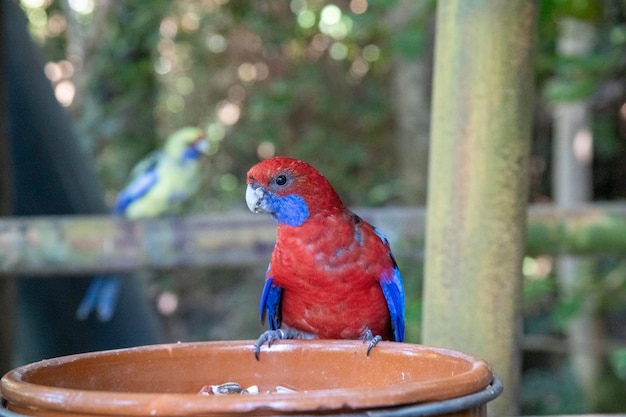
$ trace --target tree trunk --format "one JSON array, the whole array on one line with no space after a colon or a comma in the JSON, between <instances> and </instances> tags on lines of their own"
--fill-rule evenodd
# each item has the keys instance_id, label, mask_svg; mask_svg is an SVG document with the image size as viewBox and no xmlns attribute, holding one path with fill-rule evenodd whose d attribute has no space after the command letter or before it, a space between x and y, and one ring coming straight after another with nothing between
<instances>
[{"instance_id":1,"label":"tree trunk","mask_svg":"<svg viewBox=\"0 0 626 417\"><path fill-rule=\"evenodd\" d=\"M489 404L488 410L491 415L518 415L519 399L522 276L521 267L524 252L530 142L532 119L536 5L533 0L493 0L455 1L438 2L435 53L435 62L427 219L423 328L423 343L458 349L479 356L491 363L496 374L503 380L505 391L497 400Z\"/></svg>"}]
</instances>

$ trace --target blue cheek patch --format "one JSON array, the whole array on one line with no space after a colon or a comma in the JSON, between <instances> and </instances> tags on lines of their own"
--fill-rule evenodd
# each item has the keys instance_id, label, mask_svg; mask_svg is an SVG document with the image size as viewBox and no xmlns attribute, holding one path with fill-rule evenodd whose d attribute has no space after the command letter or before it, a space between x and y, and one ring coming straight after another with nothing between
<instances>
[{"instance_id":1,"label":"blue cheek patch","mask_svg":"<svg viewBox=\"0 0 626 417\"><path fill-rule=\"evenodd\" d=\"M187 148L186 149L183 154L183 160L192 160L190 161L198 160L202 156L202 152L198 149L192 146Z\"/></svg>"},{"instance_id":2,"label":"blue cheek patch","mask_svg":"<svg viewBox=\"0 0 626 417\"><path fill-rule=\"evenodd\" d=\"M308 206L307 205L303 198L295 194L282 197L273 197L270 203L273 209L272 213L278 222L290 226L301 226L309 216Z\"/></svg>"}]
</instances>

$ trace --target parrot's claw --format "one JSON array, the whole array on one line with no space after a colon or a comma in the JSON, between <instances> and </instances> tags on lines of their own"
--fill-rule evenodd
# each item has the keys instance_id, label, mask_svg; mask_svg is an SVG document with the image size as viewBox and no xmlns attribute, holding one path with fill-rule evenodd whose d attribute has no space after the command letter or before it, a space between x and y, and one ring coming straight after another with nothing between
<instances>
[{"instance_id":1,"label":"parrot's claw","mask_svg":"<svg viewBox=\"0 0 626 417\"><path fill-rule=\"evenodd\" d=\"M378 342L382 341L382 338L379 334L371 339L366 352L366 356L369 356L370 352L378 343Z\"/></svg>"},{"instance_id":2,"label":"parrot's claw","mask_svg":"<svg viewBox=\"0 0 626 417\"><path fill-rule=\"evenodd\" d=\"M293 329L278 329L276 330L268 330L262 333L255 343L253 348L256 360L258 361L261 347L267 342L268 349L272 345L274 341L278 340L299 339L309 339L313 338L313 335Z\"/></svg>"},{"instance_id":3,"label":"parrot's claw","mask_svg":"<svg viewBox=\"0 0 626 417\"><path fill-rule=\"evenodd\" d=\"M382 341L382 336L378 335L374 336L370 329L367 329L361 338L364 342L370 341L366 352L366 356L369 356L371 350L381 341Z\"/></svg>"}]
</instances>

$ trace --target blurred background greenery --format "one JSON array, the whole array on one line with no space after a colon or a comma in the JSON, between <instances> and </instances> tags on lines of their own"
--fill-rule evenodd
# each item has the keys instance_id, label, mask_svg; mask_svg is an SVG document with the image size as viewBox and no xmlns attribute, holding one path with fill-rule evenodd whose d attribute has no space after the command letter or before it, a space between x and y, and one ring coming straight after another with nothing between
<instances>
[{"instance_id":1,"label":"blurred background greenery","mask_svg":"<svg viewBox=\"0 0 626 417\"><path fill-rule=\"evenodd\" d=\"M276 154L303 158L322 170L350 206L425 205L435 0L297 0L285 1L185 0L169 1L21 0L33 36L41 45L47 62L44 69L59 101L71 115L87 157L92 158L111 205L135 163L158 146L169 133L187 124L204 127L212 144L199 197L187 207L187 213L244 210L245 173L256 161ZM542 256L525 258L523 414L548 414L626 410L626 264L624 259L601 257L591 261L585 286L566 292L559 289L554 257ZM536 75L537 91L529 203L553 202L553 108L564 103L582 103L590 114L589 128L593 138L592 181L593 201L626 199L626 3L622 0L545 0L540 2ZM256 317L256 305L266 265L256 267L183 272L146 278L149 296L161 316L170 341L255 338L262 329ZM585 314L592 314L596 332L587 337L601 337L600 375L594 382L601 387L588 395L576 377L567 339L569 323ZM397 241L398 260L408 288L408 341L419 342L422 268L421 255ZM586 52L568 57L557 48L564 35L559 29L565 19L581 22L593 31L592 42ZM594 311L584 308L593 298Z\"/></svg>"}]
</instances>

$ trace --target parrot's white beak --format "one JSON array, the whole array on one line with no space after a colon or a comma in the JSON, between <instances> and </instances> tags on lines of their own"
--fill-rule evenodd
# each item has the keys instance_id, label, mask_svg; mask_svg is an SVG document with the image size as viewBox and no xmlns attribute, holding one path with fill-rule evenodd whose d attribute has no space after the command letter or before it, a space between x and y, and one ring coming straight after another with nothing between
<instances>
[{"instance_id":1,"label":"parrot's white beak","mask_svg":"<svg viewBox=\"0 0 626 417\"><path fill-rule=\"evenodd\" d=\"M265 212L263 205L263 203L265 196L265 192L262 187L256 186L256 187L251 184L248 184L246 190L246 202L249 210L255 213Z\"/></svg>"}]
</instances>

